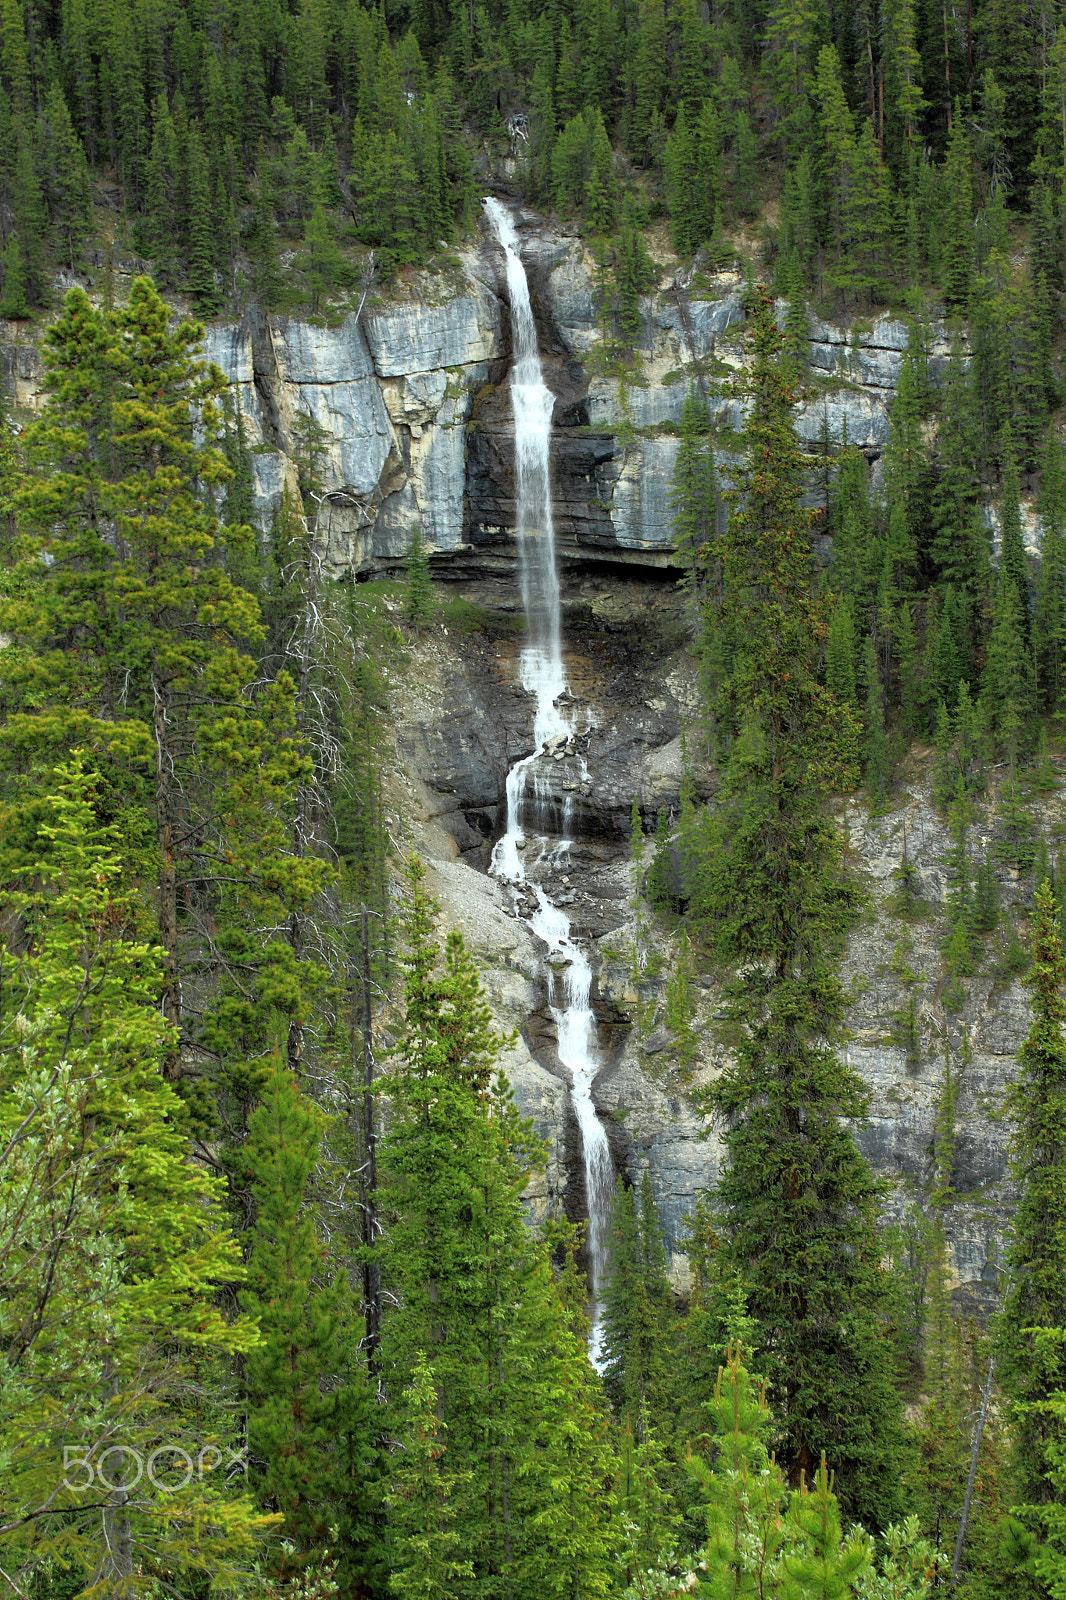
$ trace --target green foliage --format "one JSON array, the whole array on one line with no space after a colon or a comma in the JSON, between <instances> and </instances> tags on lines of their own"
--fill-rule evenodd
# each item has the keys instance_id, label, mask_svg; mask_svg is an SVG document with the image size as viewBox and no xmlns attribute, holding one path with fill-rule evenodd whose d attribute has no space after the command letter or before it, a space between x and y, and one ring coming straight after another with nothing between
<instances>
[{"instance_id":1,"label":"green foliage","mask_svg":"<svg viewBox=\"0 0 1066 1600\"><path fill-rule=\"evenodd\" d=\"M175 1029L167 1071L182 1075L179 1045L190 1039L226 1073L277 1013L300 1014L304 1001L291 950L258 936L260 916L272 927L309 900L329 877L323 862L289 853L285 813L309 767L297 744L293 684L286 673L264 683L247 648L262 642L262 625L255 599L231 578L222 561L227 546L242 547L251 530L223 527L216 511L218 492L232 477L221 447L223 374L196 358L203 327L185 320L171 330L168 310L149 279L137 278L124 309L96 312L82 290L71 290L47 337L47 406L26 437L27 472L17 492L24 537L19 553L26 581L4 607L5 624L17 646L0 662L10 709L3 733L13 797L30 795L60 753L76 742L89 748L106 784L109 808L126 813L132 834L141 822L141 866L154 870L164 976L163 1013ZM213 927L207 992L190 1015L181 1003L185 980L203 961L202 918Z\"/></svg>"},{"instance_id":2,"label":"green foliage","mask_svg":"<svg viewBox=\"0 0 1066 1600\"><path fill-rule=\"evenodd\" d=\"M446 1425L437 1417L437 1393L431 1369L420 1354L414 1365L411 1383L401 1400L401 1447L388 1496L395 1549L389 1584L390 1591L405 1600L419 1600L422 1595L437 1600L451 1600L456 1582L474 1577L472 1562L462 1556L461 1535L455 1526L459 1511L458 1501L471 1476L444 1464Z\"/></svg>"},{"instance_id":3,"label":"green foliage","mask_svg":"<svg viewBox=\"0 0 1066 1600\"><path fill-rule=\"evenodd\" d=\"M680 1066L686 1074L690 1074L699 1057L699 1033L695 1025L695 973L691 946L687 932L682 929L677 953L672 961L667 982L663 1015L664 1023L673 1035L673 1051Z\"/></svg>"},{"instance_id":4,"label":"green foliage","mask_svg":"<svg viewBox=\"0 0 1066 1600\"><path fill-rule=\"evenodd\" d=\"M610 1271L603 1297L602 1369L605 1389L619 1415L625 1419L638 1441L644 1437L645 1423L664 1436L670 1425L676 1323L662 1237L649 1177L645 1172L638 1192L619 1183L615 1191L609 1235Z\"/></svg>"},{"instance_id":5,"label":"green foliage","mask_svg":"<svg viewBox=\"0 0 1066 1600\"><path fill-rule=\"evenodd\" d=\"M220 1211L220 1182L192 1159L182 1104L160 1074L171 1031L158 1010L162 981L158 952L144 936L139 900L124 881L121 829L98 819L101 791L77 756L56 770L54 791L41 799L22 870L7 877L3 898L3 1053L0 1101L0 1271L5 1287L0 1314L3 1473L0 1544L4 1562L30 1583L59 1563L126 1594L154 1595L157 1578L208 1572L222 1581L245 1568L264 1523L224 1472L189 1472L185 1486L170 1494L142 1470L154 1450L186 1450L190 1459L222 1464L236 1430L210 1379L215 1361L256 1347L256 1324L249 1316L227 1318L218 1305L217 1286L242 1278L237 1249ZM117 1488L101 1495L98 1474Z\"/></svg>"},{"instance_id":6,"label":"green foliage","mask_svg":"<svg viewBox=\"0 0 1066 1600\"><path fill-rule=\"evenodd\" d=\"M1064 1147L1062 1082L1066 1079L1066 1044L1062 1030L1066 1007L1062 992L1066 976L1055 898L1047 881L1037 889L1033 938L1033 965L1027 982L1033 994L1033 1022L1019 1053L1020 1075L1010 1089L1008 1102L1012 1120L1012 1168L1022 1196L1009 1250L1011 1276L996 1330L1001 1381L1015 1408L1016 1454L1020 1498L1031 1508L1061 1497L1047 1480L1048 1448L1055 1442L1061 1450L1061 1422L1046 1402L1063 1387L1061 1332L1066 1323L1063 1289L1064 1255L1059 1222L1066 1171L1060 1152ZM1036 1533L1046 1527L1040 1511L1029 1509L1024 1520Z\"/></svg>"},{"instance_id":7,"label":"green foliage","mask_svg":"<svg viewBox=\"0 0 1066 1600\"><path fill-rule=\"evenodd\" d=\"M329 1260L316 1235L311 1188L324 1118L278 1060L268 1074L239 1159L256 1218L246 1237L247 1285L240 1293L241 1306L258 1321L261 1342L247 1356L243 1377L251 1484L260 1506L283 1515L285 1544L277 1553L277 1577L285 1582L307 1568L334 1530L334 1548L343 1580L363 1586L381 1576L382 1554L375 1518L380 1505L376 1400L360 1350L364 1330L345 1271Z\"/></svg>"},{"instance_id":8,"label":"green foliage","mask_svg":"<svg viewBox=\"0 0 1066 1600\"><path fill-rule=\"evenodd\" d=\"M618 308L617 317L619 330L624 344L631 347L636 341L641 329L640 299L650 289L656 278L656 272L640 231L632 221L627 221L623 226L616 246L614 272Z\"/></svg>"},{"instance_id":9,"label":"green foliage","mask_svg":"<svg viewBox=\"0 0 1066 1600\"><path fill-rule=\"evenodd\" d=\"M829 624L827 639L825 680L827 688L841 705L849 707L853 714L857 714L858 704L856 685L856 645L851 608L847 600L843 600L834 608Z\"/></svg>"},{"instance_id":10,"label":"green foliage","mask_svg":"<svg viewBox=\"0 0 1066 1600\"><path fill-rule=\"evenodd\" d=\"M416 523L412 529L407 551L406 564L406 580L404 602L404 615L413 628L419 631L433 620L436 612L436 600L434 594L428 552L423 542L421 527Z\"/></svg>"},{"instance_id":11,"label":"green foliage","mask_svg":"<svg viewBox=\"0 0 1066 1600\"><path fill-rule=\"evenodd\" d=\"M817 680L816 669L827 626L825 602L811 595L806 516L800 509L800 459L791 421L793 384L779 362L780 341L769 300L760 294L752 301L745 458L735 475L728 528L721 541L724 601L738 644L736 662L722 693L742 730L702 834L694 908L712 935L719 958L736 963L742 975L726 983L726 1005L738 1038L734 1057L708 1095L731 1159L717 1189L728 1253L749 1284L749 1301L783 1427L781 1456L789 1472L814 1471L823 1450L833 1458L849 1511L885 1526L899 1508L898 1474L902 1443L892 1357L880 1323L884 1284L874 1258L877 1188L840 1117L862 1115L863 1087L832 1050L844 1013L836 954L856 912L857 894L843 872L838 834L824 810L824 795L854 772L857 732L849 713Z\"/></svg>"},{"instance_id":12,"label":"green foliage","mask_svg":"<svg viewBox=\"0 0 1066 1600\"><path fill-rule=\"evenodd\" d=\"M610 1462L605 1418L585 1349L586 1324L575 1329L571 1312L555 1291L544 1247L533 1242L524 1226L520 1196L540 1147L516 1112L494 1065L504 1041L494 1032L475 971L458 933L450 933L442 956L433 937L435 909L422 888L424 868L412 861L405 927L405 1022L399 1048L403 1066L380 1083L390 1098L390 1124L380 1152L380 1206L388 1227L378 1254L387 1301L382 1338L382 1372L391 1391L400 1392L424 1350L432 1349L436 1417L447 1429L447 1456L435 1458L446 1474L467 1474L455 1496L457 1544L434 1542L428 1554L400 1549L396 1567L415 1576L460 1550L473 1575L452 1574L452 1597L474 1595L490 1572L511 1576L516 1586L548 1595L607 1594L612 1506L606 1483ZM430 1488L411 1488L417 1507L411 1535L425 1542ZM424 1427L416 1464L425 1484L435 1449ZM390 1495L406 1494L403 1460ZM451 1493L449 1477L440 1486L438 1505Z\"/></svg>"},{"instance_id":13,"label":"green foliage","mask_svg":"<svg viewBox=\"0 0 1066 1600\"><path fill-rule=\"evenodd\" d=\"M718 1455L713 1470L698 1456L689 1457L690 1469L700 1487L709 1538L702 1551L693 1591L708 1600L747 1596L770 1600L842 1600L848 1595L924 1600L936 1569L933 1546L919 1538L915 1518L885 1530L885 1553L875 1562L873 1543L859 1526L843 1534L838 1502L823 1457L809 1486L805 1480L788 1496L783 1476L765 1447L772 1420L763 1390L756 1388L737 1348L730 1348L715 1389Z\"/></svg>"}]
</instances>

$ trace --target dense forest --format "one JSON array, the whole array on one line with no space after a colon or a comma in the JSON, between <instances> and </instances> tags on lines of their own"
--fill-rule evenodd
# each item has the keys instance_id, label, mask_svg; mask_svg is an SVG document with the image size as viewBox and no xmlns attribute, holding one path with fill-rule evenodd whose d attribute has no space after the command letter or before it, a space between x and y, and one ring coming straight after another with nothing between
<instances>
[{"instance_id":1,"label":"dense forest","mask_svg":"<svg viewBox=\"0 0 1066 1600\"><path fill-rule=\"evenodd\" d=\"M1066 1594L1066 1187L1064 869L1033 822L1066 712L1066 453L1058 432L1066 264L1066 18L1013 0L967 4L565 0L364 5L346 0L0 0L0 316L41 339L44 404L0 436L0 1590L23 1600L235 1594L289 1600L629 1600L695 1594L710 1600L918 1600L941 1590L971 1600ZM472 228L482 187L505 171L510 191L580 231L595 261L611 371L637 371L645 296L669 252L692 285L727 270L745 279L747 368L702 370L681 420L672 504L702 701L687 747L714 784L686 786L678 815L633 819L634 897L674 945L667 1020L693 1059L693 979L712 974L732 1059L700 1103L728 1148L728 1170L688 1217L689 1291L675 1294L650 1184L617 1187L599 1369L592 1365L580 1226L529 1227L522 1197L546 1150L514 1107L477 967L388 828L389 683L438 624L438 601L416 529L403 583L330 581L316 539L326 441L310 416L297 438L297 479L266 531L254 528L249 446L223 374L201 359L203 318L248 308L342 316L413 268L442 267ZM855 790L876 815L914 744L932 743L932 781L954 848L941 984L945 1014L957 1013L1004 912L971 825L998 764L995 859L1029 887L1024 948L1014 922L1005 961L1029 986L1033 1016L1008 1102L1018 1206L998 1314L984 1327L953 1315L943 1217L953 1191L950 1062L926 1204L883 1226L884 1194L853 1138L867 1095L845 1059L841 953L864 908L831 802ZM888 306L911 323L880 477L846 440L825 440L818 508L793 426L814 314L860 320ZM713 428L706 386L744 397L743 434ZM895 898L904 921L919 901L906 867ZM832 562L811 562L812 534L831 538ZM116 293L117 257L144 268ZM934 322L952 348L931 362ZM1024 539L1031 504L1041 560Z\"/></svg>"}]
</instances>

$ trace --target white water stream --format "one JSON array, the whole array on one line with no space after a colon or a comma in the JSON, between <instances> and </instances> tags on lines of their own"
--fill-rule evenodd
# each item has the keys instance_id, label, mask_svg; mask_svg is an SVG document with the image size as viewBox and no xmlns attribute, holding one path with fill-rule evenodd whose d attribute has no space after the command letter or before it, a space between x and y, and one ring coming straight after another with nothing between
<instances>
[{"instance_id":1,"label":"white water stream","mask_svg":"<svg viewBox=\"0 0 1066 1600\"><path fill-rule=\"evenodd\" d=\"M555 554L549 464L553 395L544 383L527 280L512 219L502 203L489 197L483 205L505 254L513 340L511 390L515 429L516 523L526 635L519 666L520 684L535 697L534 752L513 766L506 781L507 828L493 850L492 872L512 884L530 883L537 901L529 923L550 949L550 1002L558 1033L558 1055L571 1077L572 1101L583 1141L593 1310L590 1356L597 1364L602 1340L599 1295L606 1267L608 1218L614 1179L606 1135L590 1096L596 1068L596 1025L590 1002L592 974L586 950L572 937L569 917L526 872L569 851L570 799L563 799L560 837L549 837L552 803L548 785L535 770L539 757L572 743L577 729L558 702L569 693L561 646L560 593Z\"/></svg>"}]
</instances>

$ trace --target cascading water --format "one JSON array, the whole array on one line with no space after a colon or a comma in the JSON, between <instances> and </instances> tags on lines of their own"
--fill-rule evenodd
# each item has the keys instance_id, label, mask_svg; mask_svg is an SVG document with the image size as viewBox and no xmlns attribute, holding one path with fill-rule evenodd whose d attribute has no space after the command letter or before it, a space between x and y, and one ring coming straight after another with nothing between
<instances>
[{"instance_id":1,"label":"cascading water","mask_svg":"<svg viewBox=\"0 0 1066 1600\"><path fill-rule=\"evenodd\" d=\"M494 875L513 884L525 884L540 865L569 851L570 797L562 807L562 837L548 837L551 801L548 785L535 768L546 752L571 744L578 729L559 705L568 689L561 644L560 593L555 553L549 468L549 454L553 395L544 383L526 275L512 219L501 203L489 197L484 207L505 254L513 340L511 391L515 430L516 526L527 637L518 668L522 686L535 697L533 754L517 762L506 778L507 826L492 855ZM587 1240L592 1279L593 1325L589 1351L594 1362L599 1359L601 1336L598 1295L606 1266L607 1221L614 1180L606 1135L592 1102L591 1087L596 1070L596 1025L590 1002L592 975L587 953L572 936L569 915L532 881L536 905L529 919L531 927L546 943L550 951L552 1012L557 1026L559 1058L571 1077L573 1105L582 1137L588 1210Z\"/></svg>"}]
</instances>

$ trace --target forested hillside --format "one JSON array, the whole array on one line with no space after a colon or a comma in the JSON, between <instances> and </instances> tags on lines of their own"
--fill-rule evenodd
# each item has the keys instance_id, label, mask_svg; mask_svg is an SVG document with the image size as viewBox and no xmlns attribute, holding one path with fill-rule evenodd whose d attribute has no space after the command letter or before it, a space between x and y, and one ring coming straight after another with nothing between
<instances>
[{"instance_id":1,"label":"forested hillside","mask_svg":"<svg viewBox=\"0 0 1066 1600\"><path fill-rule=\"evenodd\" d=\"M1066 1159L1062 838L1037 813L1056 788L1066 699L1066 454L1060 433L1066 246L1066 17L1009 0L970 5L574 0L363 6L356 0L0 0L0 318L44 363L33 409L5 393L0 437L0 1592L26 1600L198 1600L223 1593L280 1600L646 1600L653 1596L780 1600L991 1600L1066 1594ZM260 516L239 388L202 356L206 320L285 315L328 329L432 278L442 295L489 188L581 235L599 318L585 365L626 392L643 384L650 290L670 284L681 327L689 294L727 283L742 309L743 361L686 352L681 420L669 500L675 541L655 581L679 587L697 703L678 739L678 805L631 805L632 1022L660 1021L685 1093L728 1159L685 1218L685 1273L671 1272L649 1171L619 1171L600 1301L587 1274L589 1196L537 1209L552 1152L516 1107L503 1067L509 1049L467 945L429 893L396 725L437 631L504 639L516 619L440 593L414 516L405 559L332 576L323 562L323 509L352 497L328 478L331 437L308 408L293 413L290 467L270 518ZM912 997L891 1023L909 1069L922 1050L909 934L939 915L931 1011L943 1039L943 1080L923 1193L898 1207L859 1149L869 1090L847 1059L847 955L870 912L839 797L874 819L925 778L952 840L946 899L934 911L904 850L890 904L900 929L891 971ZM1007 1102L1016 1213L983 1321L954 1302L945 1217L957 1184L955 1107L975 973L1027 983L1032 1009ZM814 362L824 318L857 331L885 309L906 320L886 442L874 464L845 435L800 451L796 406L852 379Z\"/></svg>"}]
</instances>

